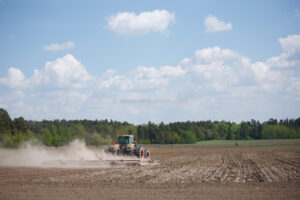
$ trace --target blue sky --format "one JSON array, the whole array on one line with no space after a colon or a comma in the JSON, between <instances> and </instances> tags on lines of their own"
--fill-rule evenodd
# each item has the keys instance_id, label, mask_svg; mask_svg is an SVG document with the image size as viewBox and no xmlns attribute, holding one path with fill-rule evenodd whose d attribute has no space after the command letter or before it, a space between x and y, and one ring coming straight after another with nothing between
<instances>
[{"instance_id":1,"label":"blue sky","mask_svg":"<svg viewBox=\"0 0 300 200\"><path fill-rule=\"evenodd\" d=\"M280 118L299 117L300 87L300 1L154 1L91 1L50 0L46 1L32 0L0 0L0 107L6 108L12 117L23 116L27 119L41 120L46 119L102 119L106 118L134 123L182 121L191 120L228 120L237 122L253 118L263 121L271 117Z\"/></svg>"}]
</instances>

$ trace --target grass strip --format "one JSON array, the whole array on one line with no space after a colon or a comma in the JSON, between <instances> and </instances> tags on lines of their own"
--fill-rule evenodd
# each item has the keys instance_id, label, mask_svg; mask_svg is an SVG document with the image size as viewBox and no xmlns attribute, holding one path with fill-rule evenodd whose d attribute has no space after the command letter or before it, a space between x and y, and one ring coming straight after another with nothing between
<instances>
[{"instance_id":1,"label":"grass strip","mask_svg":"<svg viewBox=\"0 0 300 200\"><path fill-rule=\"evenodd\" d=\"M296 142L298 143L286 143L268 144L262 144L244 145L237 145L239 146L233 145L204 145L206 146L198 145L192 145L194 144L189 145L183 144L185 145L150 145L152 149L153 148L249 148L262 147L266 147L283 146L296 146L300 145L300 143Z\"/></svg>"}]
</instances>

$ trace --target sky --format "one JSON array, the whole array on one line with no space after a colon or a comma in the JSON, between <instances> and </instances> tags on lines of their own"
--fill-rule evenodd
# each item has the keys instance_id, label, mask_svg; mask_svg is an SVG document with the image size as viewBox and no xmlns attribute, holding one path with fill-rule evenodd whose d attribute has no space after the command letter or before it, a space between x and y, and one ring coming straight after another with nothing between
<instances>
[{"instance_id":1,"label":"sky","mask_svg":"<svg viewBox=\"0 0 300 200\"><path fill-rule=\"evenodd\" d=\"M300 113L300 0L233 1L196 0L176 1L171 0L159 1L134 0L130 1L114 0L110 1L50 0L0 0L0 107L6 109L12 118L23 116L26 120L81 119L109 119L137 124L181 121L220 120L239 122L253 119L265 121L271 118L283 119L288 118L298 118Z\"/></svg>"}]
</instances>

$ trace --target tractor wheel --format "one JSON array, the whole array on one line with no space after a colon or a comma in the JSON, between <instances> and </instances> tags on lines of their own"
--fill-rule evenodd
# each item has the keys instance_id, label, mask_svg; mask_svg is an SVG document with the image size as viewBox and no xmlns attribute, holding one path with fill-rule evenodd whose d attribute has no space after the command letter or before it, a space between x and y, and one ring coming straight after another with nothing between
<instances>
[{"instance_id":1,"label":"tractor wheel","mask_svg":"<svg viewBox=\"0 0 300 200\"><path fill-rule=\"evenodd\" d=\"M135 154L134 155L134 150L132 150L126 153L128 154L126 155L130 156L134 156Z\"/></svg>"},{"instance_id":2,"label":"tractor wheel","mask_svg":"<svg viewBox=\"0 0 300 200\"><path fill-rule=\"evenodd\" d=\"M134 155L138 157L139 158L144 158L144 148L140 146L137 146L134 150Z\"/></svg>"},{"instance_id":3,"label":"tractor wheel","mask_svg":"<svg viewBox=\"0 0 300 200\"><path fill-rule=\"evenodd\" d=\"M146 159L150 159L150 151L147 149L145 149L144 152L144 158Z\"/></svg>"}]
</instances>

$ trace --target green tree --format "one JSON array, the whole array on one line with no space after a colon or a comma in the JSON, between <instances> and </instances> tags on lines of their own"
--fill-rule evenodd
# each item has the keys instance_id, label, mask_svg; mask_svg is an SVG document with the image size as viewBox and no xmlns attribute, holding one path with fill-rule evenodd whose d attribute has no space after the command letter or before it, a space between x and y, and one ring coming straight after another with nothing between
<instances>
[{"instance_id":1,"label":"green tree","mask_svg":"<svg viewBox=\"0 0 300 200\"><path fill-rule=\"evenodd\" d=\"M61 138L59 134L55 131L56 132L53 132L52 142L52 146L55 146L56 148L62 145Z\"/></svg>"},{"instance_id":2,"label":"green tree","mask_svg":"<svg viewBox=\"0 0 300 200\"><path fill-rule=\"evenodd\" d=\"M248 123L243 121L244 122L241 122L240 126L239 135L240 139L248 139L250 135L251 128L249 124Z\"/></svg>"},{"instance_id":3,"label":"green tree","mask_svg":"<svg viewBox=\"0 0 300 200\"><path fill-rule=\"evenodd\" d=\"M84 127L81 123L74 125L73 129L71 130L73 131L72 134L80 139L84 139L86 137L87 133Z\"/></svg>"},{"instance_id":4,"label":"green tree","mask_svg":"<svg viewBox=\"0 0 300 200\"><path fill-rule=\"evenodd\" d=\"M192 131L186 130L187 131L182 131L183 139L183 143L189 144L193 144L197 142L197 139L195 135Z\"/></svg>"},{"instance_id":5,"label":"green tree","mask_svg":"<svg viewBox=\"0 0 300 200\"><path fill-rule=\"evenodd\" d=\"M97 147L102 144L103 144L103 138L98 133L94 133L92 136L91 140L91 144L96 146Z\"/></svg>"},{"instance_id":6,"label":"green tree","mask_svg":"<svg viewBox=\"0 0 300 200\"><path fill-rule=\"evenodd\" d=\"M18 132L14 135L13 141L14 145L12 146L17 147L24 141L24 133L20 131L16 131Z\"/></svg>"},{"instance_id":7,"label":"green tree","mask_svg":"<svg viewBox=\"0 0 300 200\"><path fill-rule=\"evenodd\" d=\"M205 139L205 129L202 127L195 127L197 128L193 128L195 129L195 133L198 141L206 140Z\"/></svg>"},{"instance_id":8,"label":"green tree","mask_svg":"<svg viewBox=\"0 0 300 200\"><path fill-rule=\"evenodd\" d=\"M53 142L53 137L49 129L44 128L44 129L41 130L42 137L42 141L44 145L48 146L52 146Z\"/></svg>"},{"instance_id":9,"label":"green tree","mask_svg":"<svg viewBox=\"0 0 300 200\"><path fill-rule=\"evenodd\" d=\"M220 139L219 132L218 133L218 128L215 126L211 129L212 133L212 139L215 140Z\"/></svg>"},{"instance_id":10,"label":"green tree","mask_svg":"<svg viewBox=\"0 0 300 200\"><path fill-rule=\"evenodd\" d=\"M12 121L8 113L5 109L0 108L0 136L2 133L2 135L7 131L11 131L12 129Z\"/></svg>"},{"instance_id":11,"label":"green tree","mask_svg":"<svg viewBox=\"0 0 300 200\"><path fill-rule=\"evenodd\" d=\"M6 130L4 133L3 137L3 141L2 141L5 147L14 147L14 144L13 137L10 130Z\"/></svg>"},{"instance_id":12,"label":"green tree","mask_svg":"<svg viewBox=\"0 0 300 200\"><path fill-rule=\"evenodd\" d=\"M14 119L14 122L16 129L24 133L26 133L27 129L26 123L23 117L19 117L19 118Z\"/></svg>"},{"instance_id":13,"label":"green tree","mask_svg":"<svg viewBox=\"0 0 300 200\"><path fill-rule=\"evenodd\" d=\"M292 129L285 126L279 125L268 125L264 127L262 131L262 137L265 139L275 139L292 138L297 138L300 136L295 129Z\"/></svg>"},{"instance_id":14,"label":"green tree","mask_svg":"<svg viewBox=\"0 0 300 200\"><path fill-rule=\"evenodd\" d=\"M213 138L213 134L211 130L212 129L207 129L205 134L206 136L206 140L212 140Z\"/></svg>"}]
</instances>

